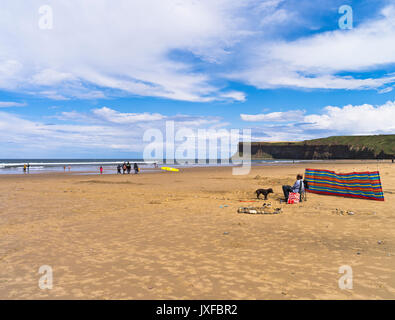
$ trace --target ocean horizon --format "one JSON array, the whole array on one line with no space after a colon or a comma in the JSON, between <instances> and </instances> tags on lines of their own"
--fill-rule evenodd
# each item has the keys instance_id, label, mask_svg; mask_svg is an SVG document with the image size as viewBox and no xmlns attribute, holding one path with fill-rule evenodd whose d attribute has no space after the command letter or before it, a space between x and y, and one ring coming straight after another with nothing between
<instances>
[{"instance_id":1,"label":"ocean horizon","mask_svg":"<svg viewBox=\"0 0 395 320\"><path fill-rule=\"evenodd\" d=\"M195 159L179 161L165 159L159 160L146 160L139 158L109 158L105 159L87 158L78 158L73 159L67 158L49 159L51 158L35 159L0 159L0 174L13 174L24 173L24 166L29 164L28 173L66 172L93 174L98 173L101 165L106 174L115 174L117 165L125 162L138 163L139 167L144 171L160 171L159 165L169 165L178 168L199 167L222 166L236 166L241 164L240 161L234 161L231 159ZM300 162L304 160L277 159L257 160L250 160L253 165L261 164L290 163Z\"/></svg>"}]
</instances>

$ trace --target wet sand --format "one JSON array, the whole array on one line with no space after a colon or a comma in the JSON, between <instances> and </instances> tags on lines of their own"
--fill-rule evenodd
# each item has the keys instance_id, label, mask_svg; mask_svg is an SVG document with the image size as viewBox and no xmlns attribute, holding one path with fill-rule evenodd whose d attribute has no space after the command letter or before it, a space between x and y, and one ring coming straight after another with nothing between
<instances>
[{"instance_id":1,"label":"wet sand","mask_svg":"<svg viewBox=\"0 0 395 320\"><path fill-rule=\"evenodd\" d=\"M362 162L355 162L257 166L247 176L233 176L231 167L183 169L178 173L165 172L136 175L106 175L84 176L65 173L30 175L12 175L0 176L0 299L365 299L395 299L395 165L388 163ZM278 200L282 197L281 185L294 183L296 173L303 173L305 168L323 168L340 172L375 170L379 167L385 198L385 202L307 194L307 201L297 205L285 205ZM239 206L260 206L265 202L284 209L282 213L275 215L237 214ZM351 265L353 273L353 290L339 289L339 266ZM41 276L38 271L43 264L53 268L53 289L41 290L38 283ZM239 201L254 201L256 188L274 188L268 201L246 202Z\"/></svg>"}]
</instances>

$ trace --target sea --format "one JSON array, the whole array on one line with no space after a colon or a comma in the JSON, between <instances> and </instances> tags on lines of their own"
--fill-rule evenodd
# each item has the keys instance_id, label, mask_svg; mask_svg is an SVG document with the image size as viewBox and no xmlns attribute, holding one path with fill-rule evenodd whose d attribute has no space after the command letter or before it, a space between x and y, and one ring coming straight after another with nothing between
<instances>
[{"instance_id":1,"label":"sea","mask_svg":"<svg viewBox=\"0 0 395 320\"><path fill-rule=\"evenodd\" d=\"M85 175L100 173L100 166L103 166L103 174L117 174L117 165L129 162L132 166L132 172L134 172L133 167L133 163L138 163L141 173L150 172L162 172L161 167L184 168L200 167L237 166L241 163L226 159L218 159L210 160L204 159L186 160L181 163L166 160L158 161L153 160L145 161L142 159L0 159L0 175L5 174L25 174L54 173L61 172ZM251 165L271 165L303 162L303 160L293 160L251 160ZM25 172L24 166L29 164L28 168Z\"/></svg>"}]
</instances>

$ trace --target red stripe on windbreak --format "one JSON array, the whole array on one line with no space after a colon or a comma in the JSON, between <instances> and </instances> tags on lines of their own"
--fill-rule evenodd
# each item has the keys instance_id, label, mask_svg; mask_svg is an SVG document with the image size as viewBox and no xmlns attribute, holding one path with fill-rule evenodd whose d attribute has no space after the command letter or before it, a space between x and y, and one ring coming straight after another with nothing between
<instances>
[{"instance_id":1,"label":"red stripe on windbreak","mask_svg":"<svg viewBox=\"0 0 395 320\"><path fill-rule=\"evenodd\" d=\"M338 196L347 197L357 198L371 200L380 201L384 201L384 198L377 198L373 197L361 196L346 194L333 193L329 192L320 191L308 190L307 188L307 192L319 194L328 195Z\"/></svg>"},{"instance_id":2,"label":"red stripe on windbreak","mask_svg":"<svg viewBox=\"0 0 395 320\"><path fill-rule=\"evenodd\" d=\"M308 181L309 186L310 185L317 184L327 184L335 187L339 187L339 186L332 184L329 183L329 181L323 181L311 180L313 181ZM359 186L355 186L353 187L359 188L363 188L375 186L380 186L381 188L381 183L369 183L371 184L364 183L368 185L363 187ZM346 183L338 182L341 185L350 184L352 185L357 183ZM346 186L349 187L351 186Z\"/></svg>"},{"instance_id":3,"label":"red stripe on windbreak","mask_svg":"<svg viewBox=\"0 0 395 320\"><path fill-rule=\"evenodd\" d=\"M379 174L379 171L369 172L370 171L364 172L359 172L343 173L337 173L334 171L327 170L315 169L304 169L307 170L319 172L327 172L332 173L338 175L344 175L361 174Z\"/></svg>"},{"instance_id":4,"label":"red stripe on windbreak","mask_svg":"<svg viewBox=\"0 0 395 320\"><path fill-rule=\"evenodd\" d=\"M360 187L339 186L335 186L330 184L325 183L321 183L309 182L309 186L326 187L327 187L338 190L345 190L356 191L360 191L364 192L369 191L376 193L382 192L382 188L378 189L374 189L371 187L367 187L363 189Z\"/></svg>"},{"instance_id":5,"label":"red stripe on windbreak","mask_svg":"<svg viewBox=\"0 0 395 320\"><path fill-rule=\"evenodd\" d=\"M368 180L343 180L331 178L326 178L324 179L320 177L314 177L310 178L310 177L307 179L316 180L323 180L328 181L341 183L354 184L358 183L363 184L370 184L372 185L377 184L377 185L381 184L379 180L378 179ZM308 183L312 183L314 181L308 181Z\"/></svg>"}]
</instances>

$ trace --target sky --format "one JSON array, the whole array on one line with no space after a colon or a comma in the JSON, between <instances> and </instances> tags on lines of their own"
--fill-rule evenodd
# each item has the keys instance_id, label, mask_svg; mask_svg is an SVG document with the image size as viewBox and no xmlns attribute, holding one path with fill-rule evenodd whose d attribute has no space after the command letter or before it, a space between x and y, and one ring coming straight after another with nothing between
<instances>
[{"instance_id":1,"label":"sky","mask_svg":"<svg viewBox=\"0 0 395 320\"><path fill-rule=\"evenodd\" d=\"M30 0L3 0L0 17L0 158L108 158L141 157L147 144L143 137L148 130L160 130L165 135L166 122L173 121L176 129L188 128L189 132L205 129L213 130L251 129L252 141L294 141L338 135L395 134L395 0L363 0L359 1L335 0L120 0ZM338 11L344 5L350 6L351 11Z\"/></svg>"}]
</instances>

